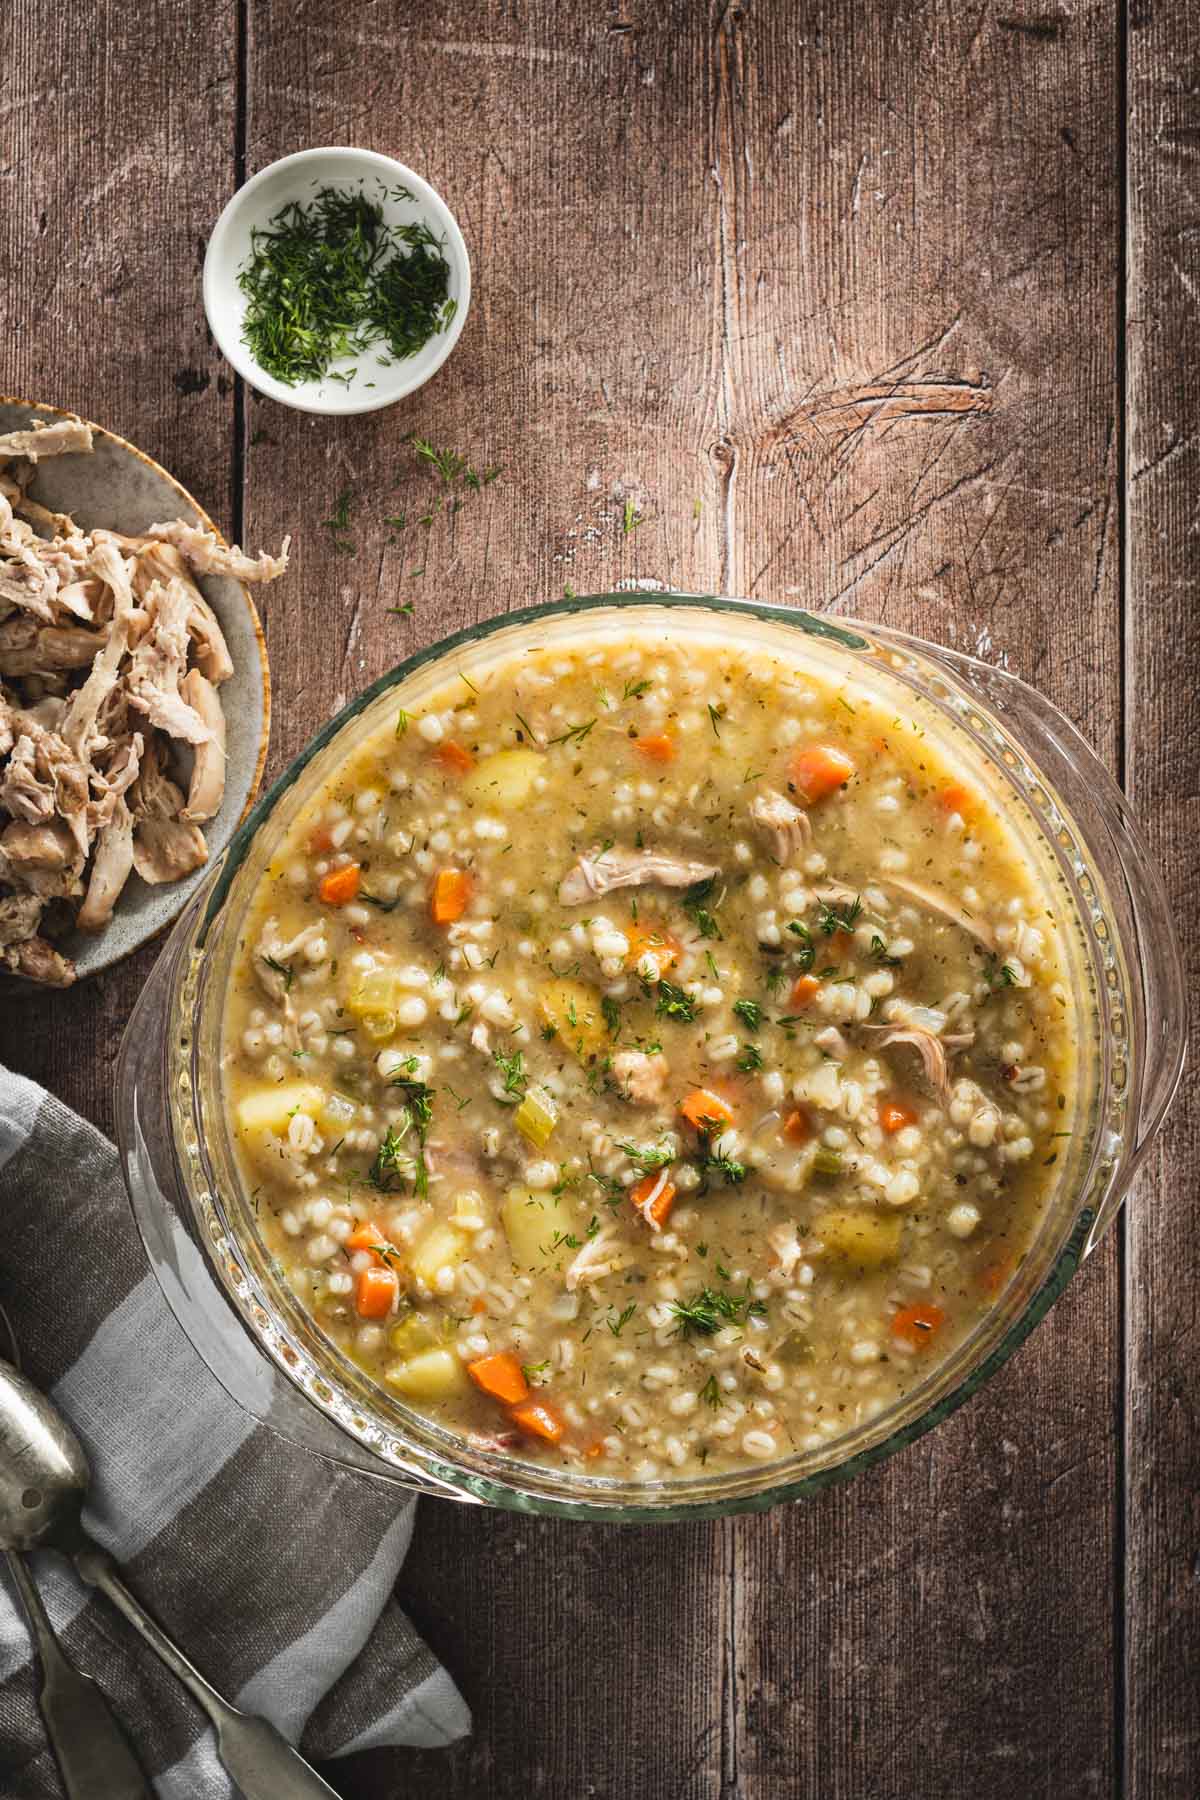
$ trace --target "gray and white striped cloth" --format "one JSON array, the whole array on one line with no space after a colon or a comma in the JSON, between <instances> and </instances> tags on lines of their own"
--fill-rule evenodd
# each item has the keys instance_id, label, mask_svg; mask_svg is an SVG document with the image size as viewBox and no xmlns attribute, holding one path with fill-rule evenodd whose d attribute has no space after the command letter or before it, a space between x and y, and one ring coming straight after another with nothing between
<instances>
[{"instance_id":1,"label":"gray and white striped cloth","mask_svg":"<svg viewBox=\"0 0 1200 1800\"><path fill-rule=\"evenodd\" d=\"M315 1762L380 1745L445 1746L469 1731L469 1713L454 1685L390 1595L413 1531L414 1501L317 1461L259 1426L228 1397L187 1342L149 1272L125 1197L114 1148L101 1134L38 1087L0 1067L0 1300L16 1331L24 1372L61 1407L87 1448L95 1476L84 1523L119 1562L130 1586L200 1667L237 1705L268 1717ZM163 1800L228 1800L234 1793L202 1714L114 1611L81 1584L60 1557L38 1554L32 1563L52 1620L71 1660L99 1680ZM8 1581L0 1586L0 1791L6 1800L49 1800L62 1792L36 1707L36 1672L24 1618Z\"/></svg>"}]
</instances>

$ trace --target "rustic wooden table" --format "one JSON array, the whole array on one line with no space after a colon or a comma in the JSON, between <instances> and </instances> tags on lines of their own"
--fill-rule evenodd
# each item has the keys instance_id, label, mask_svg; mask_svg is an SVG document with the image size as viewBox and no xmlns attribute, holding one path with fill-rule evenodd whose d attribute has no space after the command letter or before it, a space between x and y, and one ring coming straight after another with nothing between
<instances>
[{"instance_id":1,"label":"rustic wooden table","mask_svg":"<svg viewBox=\"0 0 1200 1800\"><path fill-rule=\"evenodd\" d=\"M417 645L502 608L638 576L884 620L1002 662L1036 683L1082 727L1134 796L1171 883L1194 963L1197 915L1196 526L1200 452L1200 17L1193 0L672 0L245 1L99 0L68 18L52 0L19 0L0 17L0 389L79 409L146 447L252 546L296 533L295 571L263 597L276 695L272 773L353 693ZM472 1701L475 1736L453 1752L373 1756L335 1774L347 1795L869 1800L1106 1796L1190 1800L1200 1791L1197 1355L1196 1108L1187 1097L1112 1236L1015 1361L935 1435L844 1489L766 1517L641 1531L586 1527L425 1505L402 1597ZM393 411L342 423L287 413L236 384L204 329L199 265L214 216L245 174L300 146L335 141L388 150L427 174L458 212L475 265L476 299L459 349L433 385ZM156 953L72 992L4 1002L0 1052L103 1125L111 1124L110 1071L125 1017ZM388 545L380 517L427 495L402 439L414 430L504 471L465 509ZM342 489L356 495L355 555L337 556L321 523ZM624 532L626 498L644 522Z\"/></svg>"}]
</instances>

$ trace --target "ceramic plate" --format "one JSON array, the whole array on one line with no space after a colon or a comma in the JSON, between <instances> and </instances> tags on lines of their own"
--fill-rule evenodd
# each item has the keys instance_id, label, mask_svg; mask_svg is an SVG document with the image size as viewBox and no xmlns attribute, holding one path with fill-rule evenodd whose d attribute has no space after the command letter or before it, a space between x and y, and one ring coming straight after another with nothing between
<instances>
[{"instance_id":1,"label":"ceramic plate","mask_svg":"<svg viewBox=\"0 0 1200 1800\"><path fill-rule=\"evenodd\" d=\"M245 586L230 577L204 576L196 579L222 627L234 665L234 674L220 691L227 724L227 767L225 796L219 815L203 828L209 850L209 864L174 884L149 886L132 873L106 930L94 937L78 932L56 942L75 962L79 979L104 971L172 923L223 849L257 792L265 760L269 730L270 688L265 642L256 609ZM93 424L94 453L48 458L39 464L29 492L48 509L69 513L85 530L101 526L131 534L143 533L152 523L180 518L223 535L195 500L158 464L123 439ZM77 415L13 398L0 397L0 433Z\"/></svg>"}]
</instances>

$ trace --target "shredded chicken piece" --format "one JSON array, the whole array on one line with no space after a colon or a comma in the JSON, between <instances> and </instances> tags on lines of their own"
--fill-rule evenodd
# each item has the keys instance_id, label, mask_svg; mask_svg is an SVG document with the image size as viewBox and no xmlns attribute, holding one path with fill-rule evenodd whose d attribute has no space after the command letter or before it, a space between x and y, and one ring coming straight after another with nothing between
<instances>
[{"instance_id":1,"label":"shredded chicken piece","mask_svg":"<svg viewBox=\"0 0 1200 1800\"><path fill-rule=\"evenodd\" d=\"M764 790L754 798L750 808L752 820L764 831L771 841L774 858L781 866L787 866L812 842L812 823L807 813L794 805L783 795L774 790Z\"/></svg>"},{"instance_id":2,"label":"shredded chicken piece","mask_svg":"<svg viewBox=\"0 0 1200 1800\"><path fill-rule=\"evenodd\" d=\"M879 877L879 885L898 893L928 911L959 927L986 950L995 954L996 942L992 927L974 917L942 892L903 878Z\"/></svg>"},{"instance_id":3,"label":"shredded chicken piece","mask_svg":"<svg viewBox=\"0 0 1200 1800\"><path fill-rule=\"evenodd\" d=\"M844 1060L849 1053L849 1046L839 1029L831 1024L814 1034L812 1041L817 1048L839 1060Z\"/></svg>"},{"instance_id":4,"label":"shredded chicken piece","mask_svg":"<svg viewBox=\"0 0 1200 1800\"><path fill-rule=\"evenodd\" d=\"M203 835L197 827L178 819L165 820L147 818L138 821L134 835L133 868L149 886L172 882L202 866L208 859L208 848Z\"/></svg>"},{"instance_id":5,"label":"shredded chicken piece","mask_svg":"<svg viewBox=\"0 0 1200 1800\"><path fill-rule=\"evenodd\" d=\"M76 670L90 665L104 642L103 635L84 627L46 625L28 632L27 622L17 618L0 625L0 675L13 679L49 671Z\"/></svg>"},{"instance_id":6,"label":"shredded chicken piece","mask_svg":"<svg viewBox=\"0 0 1200 1800\"><path fill-rule=\"evenodd\" d=\"M28 979L45 985L64 988L73 984L76 974L73 964L42 937L34 935L12 945L0 948L0 967Z\"/></svg>"},{"instance_id":7,"label":"shredded chicken piece","mask_svg":"<svg viewBox=\"0 0 1200 1800\"><path fill-rule=\"evenodd\" d=\"M610 1225L601 1228L596 1235L585 1242L564 1273L565 1285L569 1291L575 1291L578 1287L601 1279L619 1270L625 1261L615 1227Z\"/></svg>"},{"instance_id":8,"label":"shredded chicken piece","mask_svg":"<svg viewBox=\"0 0 1200 1800\"><path fill-rule=\"evenodd\" d=\"M191 669L180 685L180 694L209 730L209 740L195 747L187 803L180 815L185 821L196 823L212 819L218 812L224 795L226 758L226 723L216 689L198 669Z\"/></svg>"},{"instance_id":9,"label":"shredded chicken piece","mask_svg":"<svg viewBox=\"0 0 1200 1800\"><path fill-rule=\"evenodd\" d=\"M179 687L186 671L189 641L187 625L191 605L187 595L177 583L155 584L146 603L151 614L151 626L133 650L126 685L134 704L154 727L196 746L212 741L212 730L180 694Z\"/></svg>"},{"instance_id":10,"label":"shredded chicken piece","mask_svg":"<svg viewBox=\"0 0 1200 1800\"><path fill-rule=\"evenodd\" d=\"M790 1279L797 1265L803 1257L803 1249L794 1224L786 1221L773 1226L767 1234L767 1240L772 1250L775 1263L784 1279Z\"/></svg>"},{"instance_id":11,"label":"shredded chicken piece","mask_svg":"<svg viewBox=\"0 0 1200 1800\"><path fill-rule=\"evenodd\" d=\"M0 948L15 945L35 935L43 909L43 901L34 893L21 893L0 900Z\"/></svg>"},{"instance_id":12,"label":"shredded chicken piece","mask_svg":"<svg viewBox=\"0 0 1200 1800\"><path fill-rule=\"evenodd\" d=\"M304 928L288 942L279 936L279 922L273 915L265 921L259 941L255 947L253 963L256 978L260 986L269 999L278 1004L287 1003L290 984L286 972L290 960L310 943L321 937L324 931L322 922L318 921Z\"/></svg>"},{"instance_id":13,"label":"shredded chicken piece","mask_svg":"<svg viewBox=\"0 0 1200 1800\"><path fill-rule=\"evenodd\" d=\"M233 675L233 664L225 639L215 615L193 580L183 556L172 544L155 540L145 542L135 553L134 583L136 592L144 599L155 581L165 584L173 581L187 593L189 602L188 625L196 666L214 686L219 686Z\"/></svg>"},{"instance_id":14,"label":"shredded chicken piece","mask_svg":"<svg viewBox=\"0 0 1200 1800\"><path fill-rule=\"evenodd\" d=\"M666 1057L661 1053L652 1055L639 1051L620 1051L613 1057L611 1071L614 1080L627 1099L638 1105L655 1106L660 1103L670 1071Z\"/></svg>"},{"instance_id":15,"label":"shredded chicken piece","mask_svg":"<svg viewBox=\"0 0 1200 1800\"><path fill-rule=\"evenodd\" d=\"M0 462L22 457L36 464L40 458L74 452L91 452L93 445L91 428L84 421L64 419L58 421L0 435Z\"/></svg>"},{"instance_id":16,"label":"shredded chicken piece","mask_svg":"<svg viewBox=\"0 0 1200 1800\"><path fill-rule=\"evenodd\" d=\"M90 932L102 930L110 921L116 902L124 888L134 864L134 835L133 818L123 794L116 794L110 818L99 833L85 898L77 916L78 928Z\"/></svg>"},{"instance_id":17,"label":"shredded chicken piece","mask_svg":"<svg viewBox=\"0 0 1200 1800\"><path fill-rule=\"evenodd\" d=\"M150 526L147 537L173 544L196 572L229 575L241 581L271 581L282 575L288 567L291 536L284 538L278 558L262 552L257 558L249 557L237 546L224 546L210 531L178 521Z\"/></svg>"},{"instance_id":18,"label":"shredded chicken piece","mask_svg":"<svg viewBox=\"0 0 1200 1800\"><path fill-rule=\"evenodd\" d=\"M655 885L671 888L688 888L719 874L717 866L678 858L655 851L616 847L603 850L598 846L580 860L560 884L558 898L563 906L580 906L615 889Z\"/></svg>"},{"instance_id":19,"label":"shredded chicken piece","mask_svg":"<svg viewBox=\"0 0 1200 1800\"><path fill-rule=\"evenodd\" d=\"M949 1107L951 1097L948 1077L947 1052L967 1047L973 1040L973 1033L956 1034L939 1037L924 1027L911 1024L905 1027L866 1025L863 1029L881 1034L879 1038L880 1049L898 1045L909 1045L917 1050L927 1079L943 1108Z\"/></svg>"}]
</instances>

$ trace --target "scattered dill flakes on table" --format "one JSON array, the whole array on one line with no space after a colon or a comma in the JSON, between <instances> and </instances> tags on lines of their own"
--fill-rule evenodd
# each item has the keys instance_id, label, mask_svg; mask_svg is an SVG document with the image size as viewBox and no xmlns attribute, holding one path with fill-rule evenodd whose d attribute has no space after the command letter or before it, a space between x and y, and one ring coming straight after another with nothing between
<instances>
[{"instance_id":1,"label":"scattered dill flakes on table","mask_svg":"<svg viewBox=\"0 0 1200 1800\"><path fill-rule=\"evenodd\" d=\"M241 337L261 368L286 385L328 377L337 359L361 355L376 344L394 360L411 357L454 319L455 303L449 296L450 269L437 239L426 224L388 225L381 203L359 192L326 186L309 203L290 202L273 215L267 226L252 229L250 258L238 272L238 284L248 303ZM396 189L391 198L413 199L406 189Z\"/></svg>"}]
</instances>

